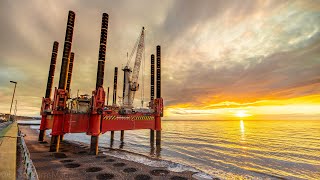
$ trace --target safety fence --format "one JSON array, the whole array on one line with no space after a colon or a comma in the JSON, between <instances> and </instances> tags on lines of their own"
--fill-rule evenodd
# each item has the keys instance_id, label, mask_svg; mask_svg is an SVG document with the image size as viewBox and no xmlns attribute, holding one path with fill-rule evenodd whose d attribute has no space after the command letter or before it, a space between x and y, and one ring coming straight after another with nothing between
<instances>
[{"instance_id":1,"label":"safety fence","mask_svg":"<svg viewBox=\"0 0 320 180\"><path fill-rule=\"evenodd\" d=\"M30 154L25 142L24 137L23 139L23 135L19 130L19 135L21 142L20 144L22 156L23 157L24 171L28 180L37 180L39 179L35 168L32 161L30 157Z\"/></svg>"}]
</instances>

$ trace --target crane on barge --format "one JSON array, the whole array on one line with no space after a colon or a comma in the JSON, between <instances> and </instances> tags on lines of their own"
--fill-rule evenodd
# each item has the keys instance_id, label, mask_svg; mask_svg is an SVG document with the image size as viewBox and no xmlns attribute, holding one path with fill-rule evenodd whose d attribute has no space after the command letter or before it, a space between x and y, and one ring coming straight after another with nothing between
<instances>
[{"instance_id":1,"label":"crane on barge","mask_svg":"<svg viewBox=\"0 0 320 180\"><path fill-rule=\"evenodd\" d=\"M122 106L119 113L124 114L132 113L133 103L136 91L140 90L139 89L139 85L138 81L141 63L142 61L142 54L144 53L145 45L144 43L145 29L143 26L142 29L140 36L138 38L137 42L134 47L129 58L128 58L126 66L122 69L124 72L124 80L123 89ZM129 66L130 62L135 51L136 51L136 56L134 64L133 71Z\"/></svg>"},{"instance_id":2,"label":"crane on barge","mask_svg":"<svg viewBox=\"0 0 320 180\"><path fill-rule=\"evenodd\" d=\"M155 66L155 56L151 54L151 90L150 105L147 111L137 111L133 109L133 102L135 94L139 87L138 80L142 57L144 50L144 26L133 51L137 50L133 71L129 67L130 59L124 70L124 80L123 103L120 108L116 106L117 78L118 68L115 67L114 79L113 102L111 107L105 105L104 76L104 72L107 41L109 15L106 13L102 13L102 19L97 72L96 85L91 97L79 97L72 99L70 107L67 105L70 97L70 88L74 54L71 52L74 26L75 22L75 13L69 10L60 75L58 88L55 88L53 97L51 100L51 93L58 49L58 42L54 42L47 85L46 95L42 100L41 114L42 116L39 137L39 142L44 141L45 131L52 128L50 147L50 151L54 152L58 152L63 135L67 133L85 133L91 136L90 154L98 154L98 143L99 135L110 131L112 140L114 131L121 131L121 140L123 140L123 130L150 129L150 142L154 144L154 133L156 130L156 146L161 145L161 118L163 115L163 100L161 96L161 53L159 44L156 48L156 69ZM156 88L156 96L155 98L154 91L155 86ZM156 79L156 85L153 84ZM156 77L155 76L155 68L156 70Z\"/></svg>"}]
</instances>

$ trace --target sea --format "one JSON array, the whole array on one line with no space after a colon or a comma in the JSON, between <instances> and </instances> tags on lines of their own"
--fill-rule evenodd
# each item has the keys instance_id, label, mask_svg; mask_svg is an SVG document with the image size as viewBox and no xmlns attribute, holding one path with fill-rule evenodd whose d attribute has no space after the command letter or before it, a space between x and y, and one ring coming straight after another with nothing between
<instances>
[{"instance_id":1,"label":"sea","mask_svg":"<svg viewBox=\"0 0 320 180\"><path fill-rule=\"evenodd\" d=\"M108 132L100 136L99 142L99 146L131 152L149 157L181 164L194 168L214 177L222 179L320 179L320 120L302 120L298 121L282 120L270 120L266 121L258 120L239 120L235 121L213 120L205 121L199 120L187 121L167 120L162 122L162 140L161 147L150 146L149 138L150 130L143 130L125 131L125 137L124 142L120 142L120 132L115 132L115 138L113 142L110 141L110 133ZM64 139L90 144L90 136L81 133L79 134L66 134ZM31 126L36 129L40 126Z\"/></svg>"}]
</instances>

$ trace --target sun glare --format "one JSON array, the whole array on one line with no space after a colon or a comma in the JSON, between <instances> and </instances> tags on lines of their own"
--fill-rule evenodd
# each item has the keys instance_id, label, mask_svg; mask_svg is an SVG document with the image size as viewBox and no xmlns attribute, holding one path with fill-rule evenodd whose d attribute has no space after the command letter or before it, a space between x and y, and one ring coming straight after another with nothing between
<instances>
[{"instance_id":1,"label":"sun glare","mask_svg":"<svg viewBox=\"0 0 320 180\"><path fill-rule=\"evenodd\" d=\"M235 115L237 117L241 117L242 118L243 117L247 117L251 115L246 113L248 112L244 110L240 110L236 112Z\"/></svg>"}]
</instances>

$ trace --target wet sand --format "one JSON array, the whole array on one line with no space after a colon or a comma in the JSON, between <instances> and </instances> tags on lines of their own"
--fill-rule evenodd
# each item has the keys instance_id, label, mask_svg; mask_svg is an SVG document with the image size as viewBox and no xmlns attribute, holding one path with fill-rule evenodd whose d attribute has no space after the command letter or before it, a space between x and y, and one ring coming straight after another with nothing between
<instances>
[{"instance_id":1,"label":"wet sand","mask_svg":"<svg viewBox=\"0 0 320 180\"><path fill-rule=\"evenodd\" d=\"M25 134L24 138L30 153L31 158L36 169L39 179L107 179L126 179L130 180L167 179L177 180L192 179L193 172L175 172L169 171L165 168L161 168L151 167L143 164L105 155L100 150L97 156L88 154L89 150L89 146L84 144L78 144L68 141L61 142L60 151L59 153L55 153L49 152L49 144L50 141L47 136L45 140L49 143L41 143L37 142L38 136L38 131L29 128L29 126L19 126L20 131Z\"/></svg>"}]
</instances>

